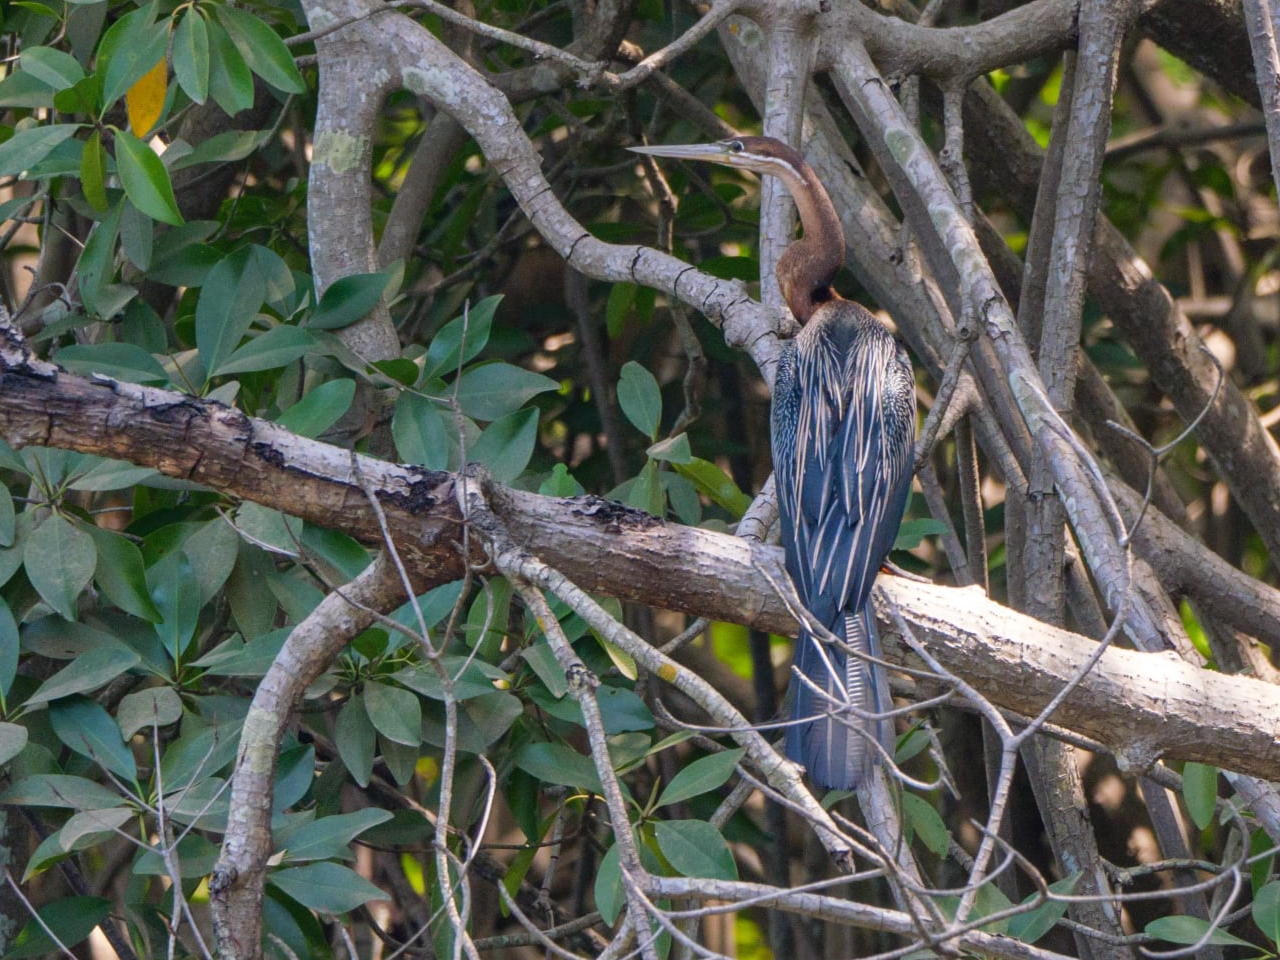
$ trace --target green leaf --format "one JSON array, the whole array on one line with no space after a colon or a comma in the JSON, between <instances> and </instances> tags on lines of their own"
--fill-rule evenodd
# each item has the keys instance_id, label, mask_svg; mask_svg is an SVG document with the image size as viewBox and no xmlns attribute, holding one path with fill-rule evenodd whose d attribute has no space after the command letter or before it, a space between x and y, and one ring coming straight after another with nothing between
<instances>
[{"instance_id":1,"label":"green leaf","mask_svg":"<svg viewBox=\"0 0 1280 960\"><path fill-rule=\"evenodd\" d=\"M380 301L390 279L386 273L353 274L335 281L325 291L307 323L308 327L327 330L343 328L359 320L371 311Z\"/></svg>"},{"instance_id":2,"label":"green leaf","mask_svg":"<svg viewBox=\"0 0 1280 960\"><path fill-rule=\"evenodd\" d=\"M27 728L19 724L0 722L0 765L6 764L20 753L26 746L29 736Z\"/></svg>"},{"instance_id":3,"label":"green leaf","mask_svg":"<svg viewBox=\"0 0 1280 960\"><path fill-rule=\"evenodd\" d=\"M585 489L569 472L565 464L557 463L554 467L550 476L540 484L538 493L545 496L558 497L572 497L581 495L585 493Z\"/></svg>"},{"instance_id":4,"label":"green leaf","mask_svg":"<svg viewBox=\"0 0 1280 960\"><path fill-rule=\"evenodd\" d=\"M121 799L115 792L93 781L81 777L58 774L39 774L21 779L0 794L0 804L88 810L101 809L118 805Z\"/></svg>"},{"instance_id":5,"label":"green leaf","mask_svg":"<svg viewBox=\"0 0 1280 960\"><path fill-rule=\"evenodd\" d=\"M208 32L204 19L193 6L182 16L173 35L172 62L176 79L186 94L196 103L203 104L207 98L209 87L210 59Z\"/></svg>"},{"instance_id":6,"label":"green leaf","mask_svg":"<svg viewBox=\"0 0 1280 960\"><path fill-rule=\"evenodd\" d=\"M1046 934L1066 914L1067 904L1059 900L1047 899L1033 910L1008 918L1008 935L1025 943L1034 943ZM1055 894L1068 895L1072 893L1081 874L1076 872L1049 885L1049 890ZM1038 894L1031 894L1021 902L1027 905L1035 902Z\"/></svg>"},{"instance_id":7,"label":"green leaf","mask_svg":"<svg viewBox=\"0 0 1280 960\"><path fill-rule=\"evenodd\" d=\"M424 364L424 376L430 378L450 374L476 357L488 342L493 316L502 299L501 294L486 298L472 306L462 315L445 324L433 337L426 353Z\"/></svg>"},{"instance_id":8,"label":"green leaf","mask_svg":"<svg viewBox=\"0 0 1280 960\"><path fill-rule=\"evenodd\" d=\"M1149 935L1168 942L1187 945L1195 944L1208 934L1205 944L1253 948L1252 944L1221 929L1214 929L1210 932L1210 925L1207 921L1191 916L1166 916L1154 920L1145 927L1144 932Z\"/></svg>"},{"instance_id":9,"label":"green leaf","mask_svg":"<svg viewBox=\"0 0 1280 960\"><path fill-rule=\"evenodd\" d=\"M268 881L289 896L311 909L332 914L343 914L368 901L388 899L384 892L347 867L332 863L322 862L275 871L268 875Z\"/></svg>"},{"instance_id":10,"label":"green leaf","mask_svg":"<svg viewBox=\"0 0 1280 960\"><path fill-rule=\"evenodd\" d=\"M19 633L17 624L7 603L0 597L0 695L7 696L16 675L19 659Z\"/></svg>"},{"instance_id":11,"label":"green leaf","mask_svg":"<svg viewBox=\"0 0 1280 960\"><path fill-rule=\"evenodd\" d=\"M732 775L745 750L734 749L702 757L681 769L662 792L657 803L658 807L674 804L709 792L722 786Z\"/></svg>"},{"instance_id":12,"label":"green leaf","mask_svg":"<svg viewBox=\"0 0 1280 960\"><path fill-rule=\"evenodd\" d=\"M183 545L183 551L187 556L199 588L201 606L212 601L232 573L238 553L239 538L234 528L220 516L206 523L188 537Z\"/></svg>"},{"instance_id":13,"label":"green leaf","mask_svg":"<svg viewBox=\"0 0 1280 960\"><path fill-rule=\"evenodd\" d=\"M101 141L101 132L95 129L91 134L86 143L81 155L80 177L82 190L86 199L95 210L105 212L108 208L108 201L105 186L107 155Z\"/></svg>"},{"instance_id":14,"label":"green leaf","mask_svg":"<svg viewBox=\"0 0 1280 960\"><path fill-rule=\"evenodd\" d=\"M209 271L202 286L195 317L195 336L200 358L206 370L216 370L233 353L267 298L266 282L256 263L251 247L244 247L227 256Z\"/></svg>"},{"instance_id":15,"label":"green leaf","mask_svg":"<svg viewBox=\"0 0 1280 960\"><path fill-rule=\"evenodd\" d=\"M698 489L730 513L735 520L740 518L751 504L751 498L741 491L729 476L715 464L694 456L688 463L675 463L674 466L678 473L694 482Z\"/></svg>"},{"instance_id":16,"label":"green leaf","mask_svg":"<svg viewBox=\"0 0 1280 960\"><path fill-rule=\"evenodd\" d=\"M0 484L0 547L6 548L14 546L16 534L16 515L12 495L8 488Z\"/></svg>"},{"instance_id":17,"label":"green leaf","mask_svg":"<svg viewBox=\"0 0 1280 960\"><path fill-rule=\"evenodd\" d=\"M76 896L57 899L36 911L40 920L34 918L26 922L2 960L19 960L30 957L53 956L61 953L58 945L45 930L46 926L57 937L57 941L67 948L80 944L111 912L111 901L99 897Z\"/></svg>"},{"instance_id":18,"label":"green leaf","mask_svg":"<svg viewBox=\"0 0 1280 960\"><path fill-rule=\"evenodd\" d=\"M107 30L99 44L97 72L103 77L103 106L111 106L123 95L166 54L169 32L169 23L167 18L151 23L152 9L142 8L122 17Z\"/></svg>"},{"instance_id":19,"label":"green leaf","mask_svg":"<svg viewBox=\"0 0 1280 960\"><path fill-rule=\"evenodd\" d=\"M225 5L217 5L213 10L251 70L269 84L287 93L299 94L306 92L306 85L283 41L267 24L245 10Z\"/></svg>"},{"instance_id":20,"label":"green leaf","mask_svg":"<svg viewBox=\"0 0 1280 960\"><path fill-rule=\"evenodd\" d=\"M126 194L138 210L155 220L178 226L184 222L177 205L169 175L160 159L149 147L130 132L116 129L115 134L116 158L119 175Z\"/></svg>"},{"instance_id":21,"label":"green leaf","mask_svg":"<svg viewBox=\"0 0 1280 960\"><path fill-rule=\"evenodd\" d=\"M563 744L546 742L527 744L518 751L515 760L516 766L545 783L556 784L589 790L595 793L602 793L602 788L592 761Z\"/></svg>"},{"instance_id":22,"label":"green leaf","mask_svg":"<svg viewBox=\"0 0 1280 960\"><path fill-rule=\"evenodd\" d=\"M72 372L88 376L94 373L120 380L147 385L169 385L169 378L164 369L151 353L141 347L128 343L100 343L96 344L75 344L61 348L54 357L55 362Z\"/></svg>"},{"instance_id":23,"label":"green leaf","mask_svg":"<svg viewBox=\"0 0 1280 960\"><path fill-rule=\"evenodd\" d=\"M605 923L609 925L614 924L625 906L625 894L621 872L619 847L615 842L600 861L594 885L594 892L596 907Z\"/></svg>"},{"instance_id":24,"label":"green leaf","mask_svg":"<svg viewBox=\"0 0 1280 960\"><path fill-rule=\"evenodd\" d=\"M413 693L402 688L375 682L371 682L364 685L364 704L370 720L376 730L389 740L412 747L417 747L422 741L421 707L418 697Z\"/></svg>"},{"instance_id":25,"label":"green leaf","mask_svg":"<svg viewBox=\"0 0 1280 960\"><path fill-rule=\"evenodd\" d=\"M1263 886L1255 896L1251 909L1253 920L1265 937L1274 945L1280 942L1280 881L1272 881Z\"/></svg>"},{"instance_id":26,"label":"green leaf","mask_svg":"<svg viewBox=\"0 0 1280 960\"><path fill-rule=\"evenodd\" d=\"M688 464L692 459L691 450L687 434L683 432L675 436L662 441L649 447L646 452L649 457L655 460L684 464Z\"/></svg>"},{"instance_id":27,"label":"green leaf","mask_svg":"<svg viewBox=\"0 0 1280 960\"><path fill-rule=\"evenodd\" d=\"M181 719L183 711L180 696L169 686L155 686L126 695L121 701L116 712L116 722L126 741L140 730L172 724Z\"/></svg>"},{"instance_id":28,"label":"green leaf","mask_svg":"<svg viewBox=\"0 0 1280 960\"><path fill-rule=\"evenodd\" d=\"M96 554L92 538L86 533L58 515L51 515L35 529L24 548L23 563L32 584L43 599L67 620L75 620L79 595L88 584L96 563Z\"/></svg>"},{"instance_id":29,"label":"green leaf","mask_svg":"<svg viewBox=\"0 0 1280 960\"><path fill-rule=\"evenodd\" d=\"M275 369L297 360L316 346L316 339L306 331L293 326L281 325L271 329L240 347L210 375L218 376Z\"/></svg>"},{"instance_id":30,"label":"green leaf","mask_svg":"<svg viewBox=\"0 0 1280 960\"><path fill-rule=\"evenodd\" d=\"M392 433L399 459L407 464L421 464L431 469L439 470L448 467L449 444L443 412L430 400L418 394L405 392L397 398L392 421Z\"/></svg>"},{"instance_id":31,"label":"green leaf","mask_svg":"<svg viewBox=\"0 0 1280 960\"><path fill-rule=\"evenodd\" d=\"M606 330L611 340L619 337L623 330L625 322L630 313L635 301L638 288L635 283L614 283L611 289L606 306Z\"/></svg>"},{"instance_id":32,"label":"green leaf","mask_svg":"<svg viewBox=\"0 0 1280 960\"><path fill-rule=\"evenodd\" d=\"M924 518L905 521L901 525L897 533L893 549L898 550L908 550L913 549L919 545L925 536L944 534L948 530L945 524L931 518Z\"/></svg>"},{"instance_id":33,"label":"green leaf","mask_svg":"<svg viewBox=\"0 0 1280 960\"><path fill-rule=\"evenodd\" d=\"M58 832L60 845L64 851L69 852L95 845L102 840L114 835L114 829L118 828L135 816L135 812L126 807L119 806L110 808L97 810L87 810L73 815Z\"/></svg>"},{"instance_id":34,"label":"green leaf","mask_svg":"<svg viewBox=\"0 0 1280 960\"><path fill-rule=\"evenodd\" d=\"M95 226L89 236L79 260L77 278L82 301L87 312L94 315L105 313L106 308L104 295L115 272L115 251L124 204L121 199L109 212L100 223Z\"/></svg>"},{"instance_id":35,"label":"green leaf","mask_svg":"<svg viewBox=\"0 0 1280 960\"><path fill-rule=\"evenodd\" d=\"M478 420L494 421L517 410L539 393L559 389L559 383L545 376L501 361L468 370L462 376L458 385L458 401L465 414Z\"/></svg>"},{"instance_id":36,"label":"green leaf","mask_svg":"<svg viewBox=\"0 0 1280 960\"><path fill-rule=\"evenodd\" d=\"M22 69L57 91L71 87L84 78L84 71L77 60L69 54L55 48L38 46L22 50L20 58L20 65Z\"/></svg>"},{"instance_id":37,"label":"green leaf","mask_svg":"<svg viewBox=\"0 0 1280 960\"><path fill-rule=\"evenodd\" d=\"M1182 793L1189 812L1198 829L1205 830L1213 821L1217 797L1217 785L1218 771L1216 767L1192 762L1184 764Z\"/></svg>"},{"instance_id":38,"label":"green leaf","mask_svg":"<svg viewBox=\"0 0 1280 960\"><path fill-rule=\"evenodd\" d=\"M736 880L738 876L736 865L723 835L709 822L697 820L674 820L670 821L656 821L652 824L658 845L663 855L679 873L685 876L730 880Z\"/></svg>"},{"instance_id":39,"label":"green leaf","mask_svg":"<svg viewBox=\"0 0 1280 960\"><path fill-rule=\"evenodd\" d=\"M281 414L277 421L280 425L296 434L307 437L317 437L339 420L349 409L355 394L355 380L344 378L326 382L309 391L304 397Z\"/></svg>"},{"instance_id":40,"label":"green leaf","mask_svg":"<svg viewBox=\"0 0 1280 960\"><path fill-rule=\"evenodd\" d=\"M485 429L480 438L468 452L468 459L483 464L499 483L510 483L520 475L528 464L537 440L538 414L537 409L525 409L495 421Z\"/></svg>"},{"instance_id":41,"label":"green leaf","mask_svg":"<svg viewBox=\"0 0 1280 960\"><path fill-rule=\"evenodd\" d=\"M665 516L665 494L659 474L657 461L650 459L645 464L640 473L632 483L626 499L628 505L657 517Z\"/></svg>"},{"instance_id":42,"label":"green leaf","mask_svg":"<svg viewBox=\"0 0 1280 960\"><path fill-rule=\"evenodd\" d=\"M131 752L123 742L120 728L101 705L83 696L60 699L49 707L49 713L51 724L56 735L70 749L87 757L130 782L137 779L137 769Z\"/></svg>"},{"instance_id":43,"label":"green leaf","mask_svg":"<svg viewBox=\"0 0 1280 960\"><path fill-rule=\"evenodd\" d=\"M651 440L656 438L659 429L662 407L661 391L656 380L650 372L637 362L629 361L622 368L617 390L619 404L630 422Z\"/></svg>"},{"instance_id":44,"label":"green leaf","mask_svg":"<svg viewBox=\"0 0 1280 960\"><path fill-rule=\"evenodd\" d=\"M141 552L136 545L123 536L105 529L93 527L88 529L96 550L95 579L104 594L112 603L131 614L152 623L159 623L163 617L155 605L148 590Z\"/></svg>"},{"instance_id":45,"label":"green leaf","mask_svg":"<svg viewBox=\"0 0 1280 960\"><path fill-rule=\"evenodd\" d=\"M176 550L147 570L147 580L152 599L161 618L154 628L157 636L171 658L177 663L196 631L201 600L200 588L188 557L183 550Z\"/></svg>"},{"instance_id":46,"label":"green leaf","mask_svg":"<svg viewBox=\"0 0 1280 960\"><path fill-rule=\"evenodd\" d=\"M141 663L141 656L133 650L117 642L92 647L78 656L67 666L44 681L26 701L28 706L51 701L78 693L88 692L105 685L119 675Z\"/></svg>"},{"instance_id":47,"label":"green leaf","mask_svg":"<svg viewBox=\"0 0 1280 960\"><path fill-rule=\"evenodd\" d=\"M346 846L358 835L378 824L393 818L390 811L374 808L365 808L351 813L320 818L300 828L290 836L284 846L287 850L287 859L296 861L334 858L350 856Z\"/></svg>"},{"instance_id":48,"label":"green leaf","mask_svg":"<svg viewBox=\"0 0 1280 960\"><path fill-rule=\"evenodd\" d=\"M101 492L119 490L130 488L144 481L159 476L158 471L123 461L103 459L94 464L92 457L86 457L85 465L92 465L69 484L69 489L86 492ZM94 530L86 527L92 535Z\"/></svg>"},{"instance_id":49,"label":"green leaf","mask_svg":"<svg viewBox=\"0 0 1280 960\"><path fill-rule=\"evenodd\" d=\"M82 124L47 124L17 131L12 137L0 145L0 177L18 176L44 159L58 146L72 136L81 128Z\"/></svg>"},{"instance_id":50,"label":"green leaf","mask_svg":"<svg viewBox=\"0 0 1280 960\"><path fill-rule=\"evenodd\" d=\"M923 798L915 794L904 792L902 797L904 818L909 826L931 852L940 857L945 856L949 849L949 835L944 822L934 807Z\"/></svg>"},{"instance_id":51,"label":"green leaf","mask_svg":"<svg viewBox=\"0 0 1280 960\"><path fill-rule=\"evenodd\" d=\"M243 57L222 26L215 22L207 23L210 58L209 93L217 104L230 116L234 116L241 111L252 106L254 99L254 85L252 75Z\"/></svg>"}]
</instances>

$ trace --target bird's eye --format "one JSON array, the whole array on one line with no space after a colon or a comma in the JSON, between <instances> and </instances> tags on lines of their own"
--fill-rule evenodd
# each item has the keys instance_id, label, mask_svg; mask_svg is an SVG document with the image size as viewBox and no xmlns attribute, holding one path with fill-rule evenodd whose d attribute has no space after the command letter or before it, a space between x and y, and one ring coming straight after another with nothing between
<instances>
[{"instance_id":1,"label":"bird's eye","mask_svg":"<svg viewBox=\"0 0 1280 960\"><path fill-rule=\"evenodd\" d=\"M734 153L742 153L744 147L741 141L731 141L729 145L730 151Z\"/></svg>"}]
</instances>

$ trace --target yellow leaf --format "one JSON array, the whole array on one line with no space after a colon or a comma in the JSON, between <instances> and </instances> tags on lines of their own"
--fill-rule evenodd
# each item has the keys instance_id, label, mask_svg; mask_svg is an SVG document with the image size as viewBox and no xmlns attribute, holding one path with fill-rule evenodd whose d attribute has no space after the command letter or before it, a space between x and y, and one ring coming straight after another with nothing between
<instances>
[{"instance_id":1,"label":"yellow leaf","mask_svg":"<svg viewBox=\"0 0 1280 960\"><path fill-rule=\"evenodd\" d=\"M127 92L126 101L129 126L134 135L142 139L160 119L167 92L167 65L163 56L158 63L138 80Z\"/></svg>"}]
</instances>

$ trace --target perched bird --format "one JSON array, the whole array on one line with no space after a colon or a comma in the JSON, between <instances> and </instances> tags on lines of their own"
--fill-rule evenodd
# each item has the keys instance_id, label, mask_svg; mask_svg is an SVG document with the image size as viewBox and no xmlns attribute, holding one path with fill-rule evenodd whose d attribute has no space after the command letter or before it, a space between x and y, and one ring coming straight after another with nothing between
<instances>
[{"instance_id":1,"label":"perched bird","mask_svg":"<svg viewBox=\"0 0 1280 960\"><path fill-rule=\"evenodd\" d=\"M916 422L913 371L905 350L867 309L838 295L830 285L844 263L844 238L837 213L824 187L799 153L773 137L742 136L709 144L631 148L636 151L663 157L705 161L778 177L796 201L804 236L789 245L778 261L776 273L785 302L803 327L785 346L777 370L771 412L771 439L786 567L799 596L812 617L854 651L879 658L879 642L868 600L876 576L894 541L910 490ZM802 629L798 637L791 686L792 720L786 735L786 755L804 766L813 782L825 788L852 789L865 780L877 755L872 737L892 751L892 723L864 717L890 709L886 681L877 667Z\"/></svg>"}]
</instances>

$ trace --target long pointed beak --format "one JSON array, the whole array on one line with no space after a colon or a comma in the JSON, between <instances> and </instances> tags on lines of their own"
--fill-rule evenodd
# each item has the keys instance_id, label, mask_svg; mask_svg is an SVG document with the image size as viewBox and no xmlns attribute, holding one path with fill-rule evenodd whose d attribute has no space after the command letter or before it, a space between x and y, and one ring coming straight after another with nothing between
<instances>
[{"instance_id":1,"label":"long pointed beak","mask_svg":"<svg viewBox=\"0 0 1280 960\"><path fill-rule=\"evenodd\" d=\"M667 158L727 163L731 153L724 145L717 143L707 143L705 144L669 145L629 147L632 152Z\"/></svg>"}]
</instances>

